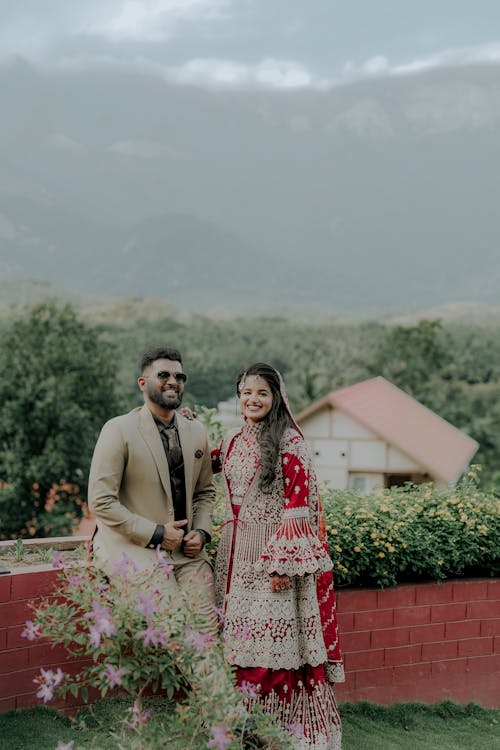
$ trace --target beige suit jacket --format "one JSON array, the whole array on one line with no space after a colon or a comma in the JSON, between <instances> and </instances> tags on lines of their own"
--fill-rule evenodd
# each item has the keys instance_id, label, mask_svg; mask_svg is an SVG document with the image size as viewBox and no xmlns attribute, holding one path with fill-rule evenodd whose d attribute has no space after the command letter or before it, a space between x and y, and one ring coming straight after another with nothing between
<instances>
[{"instance_id":1,"label":"beige suit jacket","mask_svg":"<svg viewBox=\"0 0 500 750\"><path fill-rule=\"evenodd\" d=\"M95 556L104 563L120 560L125 552L142 568L149 567L156 561L155 551L146 548L158 524L164 524L175 519L167 459L159 432L150 410L145 405L108 421L103 427L95 447L90 472L88 494L89 509L97 517L97 530L94 540ZM186 516L188 520L186 531L199 528L211 533L211 514L215 498L210 452L205 428L196 420L190 421L178 414L177 419L178 432L183 455L186 490ZM173 564L188 562L179 547L172 552Z\"/></svg>"}]
</instances>

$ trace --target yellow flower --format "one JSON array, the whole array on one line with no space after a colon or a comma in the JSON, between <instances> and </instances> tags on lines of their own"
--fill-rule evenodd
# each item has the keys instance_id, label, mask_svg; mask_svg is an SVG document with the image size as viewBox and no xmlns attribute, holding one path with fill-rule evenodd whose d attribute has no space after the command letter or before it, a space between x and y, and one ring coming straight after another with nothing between
<instances>
[{"instance_id":1,"label":"yellow flower","mask_svg":"<svg viewBox=\"0 0 500 750\"><path fill-rule=\"evenodd\" d=\"M342 548L338 545L334 545L334 549L338 552L342 552Z\"/></svg>"},{"instance_id":2,"label":"yellow flower","mask_svg":"<svg viewBox=\"0 0 500 750\"><path fill-rule=\"evenodd\" d=\"M396 552L395 551L395 547L392 545L387 545L387 548L390 553Z\"/></svg>"},{"instance_id":3,"label":"yellow flower","mask_svg":"<svg viewBox=\"0 0 500 750\"><path fill-rule=\"evenodd\" d=\"M383 552L379 552L378 555L379 558L383 558L385 557L385 553Z\"/></svg>"},{"instance_id":4,"label":"yellow flower","mask_svg":"<svg viewBox=\"0 0 500 750\"><path fill-rule=\"evenodd\" d=\"M361 551L361 547L360 546L356 546L353 548L356 553L359 553Z\"/></svg>"},{"instance_id":5,"label":"yellow flower","mask_svg":"<svg viewBox=\"0 0 500 750\"><path fill-rule=\"evenodd\" d=\"M370 535L371 538L373 539L377 538L378 535L377 532L372 532Z\"/></svg>"}]
</instances>

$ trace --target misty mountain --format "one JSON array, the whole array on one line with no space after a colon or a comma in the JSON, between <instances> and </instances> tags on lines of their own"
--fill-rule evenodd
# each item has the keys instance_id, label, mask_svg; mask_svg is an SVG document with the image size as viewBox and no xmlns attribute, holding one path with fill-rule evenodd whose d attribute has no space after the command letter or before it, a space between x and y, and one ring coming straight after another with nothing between
<instances>
[{"instance_id":1,"label":"misty mountain","mask_svg":"<svg viewBox=\"0 0 500 750\"><path fill-rule=\"evenodd\" d=\"M113 295L162 296L184 309L290 309L296 304L336 311L427 307L453 301L499 302L500 272L497 154L500 150L500 66L494 64L433 71L409 77L372 80L324 91L300 90L288 92L210 91L168 84L158 76L118 71L44 73L20 61L0 71L0 273L2 279L31 278L51 281L82 292Z\"/></svg>"}]
</instances>

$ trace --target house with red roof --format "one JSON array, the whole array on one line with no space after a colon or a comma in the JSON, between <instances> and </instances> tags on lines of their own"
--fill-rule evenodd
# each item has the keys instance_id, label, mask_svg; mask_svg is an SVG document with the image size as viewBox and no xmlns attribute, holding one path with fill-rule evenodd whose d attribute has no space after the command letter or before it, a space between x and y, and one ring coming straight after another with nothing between
<instances>
[{"instance_id":1,"label":"house with red roof","mask_svg":"<svg viewBox=\"0 0 500 750\"><path fill-rule=\"evenodd\" d=\"M311 448L319 481L327 481L332 487L341 489L350 488L366 495L376 488L412 483L433 482L439 485L456 483L468 467L479 446L477 442L384 378L379 376L329 393L298 414L297 420Z\"/></svg>"}]
</instances>

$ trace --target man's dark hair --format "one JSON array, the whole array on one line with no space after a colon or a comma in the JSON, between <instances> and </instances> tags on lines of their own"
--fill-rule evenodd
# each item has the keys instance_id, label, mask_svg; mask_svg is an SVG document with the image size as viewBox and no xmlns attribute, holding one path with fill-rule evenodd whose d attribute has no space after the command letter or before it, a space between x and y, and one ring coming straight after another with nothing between
<instances>
[{"instance_id":1,"label":"man's dark hair","mask_svg":"<svg viewBox=\"0 0 500 750\"><path fill-rule=\"evenodd\" d=\"M159 359L167 359L173 361L178 361L182 366L182 357L179 351L176 349L168 347L155 347L145 351L141 357L139 366L141 374L154 362Z\"/></svg>"}]
</instances>

